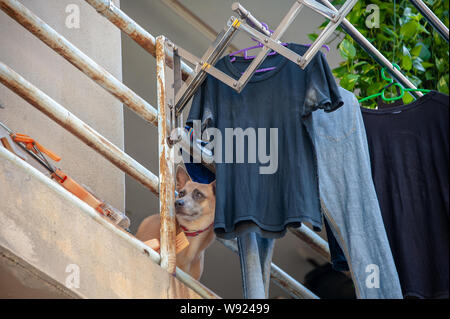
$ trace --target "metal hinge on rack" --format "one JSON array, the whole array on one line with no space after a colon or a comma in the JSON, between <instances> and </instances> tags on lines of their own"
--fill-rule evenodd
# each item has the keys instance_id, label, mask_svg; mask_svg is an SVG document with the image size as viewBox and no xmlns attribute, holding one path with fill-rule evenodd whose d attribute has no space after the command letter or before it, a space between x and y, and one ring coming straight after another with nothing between
<instances>
[{"instance_id":1,"label":"metal hinge on rack","mask_svg":"<svg viewBox=\"0 0 450 319\"><path fill-rule=\"evenodd\" d=\"M173 116L172 121L174 129L174 120L181 115L183 109L200 86L208 73L240 93L263 62L271 50L275 51L296 64L304 70L322 46L344 19L358 0L349 0L344 3L339 10L331 9L313 0L297 0L290 9L277 28L272 33L247 10L240 3L234 3L231 9L238 14L239 18L231 17L226 26L220 33L201 58L199 58L187 51L166 40L166 48L173 57L173 85L170 85L171 91L168 96L169 104ZM302 56L294 52L281 44L280 39L287 29L292 23L303 7L308 7L326 18L330 21L315 41ZM222 55L239 29L263 44L262 49L239 79L234 79L213 66ZM194 66L194 73L182 84L180 65L181 58ZM171 143L177 142L180 137L178 132L176 136L171 137Z\"/></svg>"}]
</instances>

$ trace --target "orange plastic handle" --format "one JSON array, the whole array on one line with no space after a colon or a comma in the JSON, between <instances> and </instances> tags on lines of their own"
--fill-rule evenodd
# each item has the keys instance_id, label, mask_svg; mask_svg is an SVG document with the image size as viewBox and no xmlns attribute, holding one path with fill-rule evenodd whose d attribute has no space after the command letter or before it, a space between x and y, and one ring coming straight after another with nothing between
<instances>
[{"instance_id":1,"label":"orange plastic handle","mask_svg":"<svg viewBox=\"0 0 450 319\"><path fill-rule=\"evenodd\" d=\"M176 254L180 253L182 251L187 247L189 246L189 242L184 232L180 232L176 237L175 246L176 244ZM144 242L144 244L148 245L149 247L158 252L160 251L160 241L157 239L151 239L149 240Z\"/></svg>"},{"instance_id":2,"label":"orange plastic handle","mask_svg":"<svg viewBox=\"0 0 450 319\"><path fill-rule=\"evenodd\" d=\"M25 144L27 148L28 149L33 151L34 152L33 146L36 146L40 151L48 156L53 160L57 162L61 160L61 157L60 157L50 150L46 148L34 140L34 139L27 135L18 133L16 133L11 135L11 136L15 142L21 142Z\"/></svg>"},{"instance_id":3,"label":"orange plastic handle","mask_svg":"<svg viewBox=\"0 0 450 319\"><path fill-rule=\"evenodd\" d=\"M75 181L69 176L63 172L59 169L55 169L57 170L50 176L58 182L67 190L82 200L102 214L104 214L102 207L103 206L103 202L99 200L95 197L88 191L82 186Z\"/></svg>"}]
</instances>

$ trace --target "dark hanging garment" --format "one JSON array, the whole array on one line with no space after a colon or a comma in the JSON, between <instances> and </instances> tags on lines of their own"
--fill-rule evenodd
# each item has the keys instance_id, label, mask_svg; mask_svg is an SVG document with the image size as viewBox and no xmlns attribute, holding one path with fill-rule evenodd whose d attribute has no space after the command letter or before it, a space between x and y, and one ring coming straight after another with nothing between
<instances>
[{"instance_id":1,"label":"dark hanging garment","mask_svg":"<svg viewBox=\"0 0 450 319\"><path fill-rule=\"evenodd\" d=\"M399 276L404 296L423 298L449 298L449 292L449 96L433 91L407 105L376 110L362 109L368 140L374 182L387 234Z\"/></svg>"},{"instance_id":2,"label":"dark hanging garment","mask_svg":"<svg viewBox=\"0 0 450 319\"><path fill-rule=\"evenodd\" d=\"M276 66L275 70L255 74L240 94L213 77L208 76L194 97L187 122L190 126L194 120L201 120L202 128L215 127L222 133L222 150L221 163L216 163L216 195L215 230L218 237L229 238L242 235L241 231L257 231L265 237L281 237L285 232L287 226L299 227L301 222L309 222L317 231L322 225L318 190L317 171L314 158L314 149L303 122L306 117L319 108L329 112L335 110L343 104L338 88L323 54L319 52L304 70L280 55L269 56L260 67L265 68ZM248 130L245 138L243 163L239 163L236 148L237 137L233 138L233 151L226 152L226 128ZM251 62L239 56L232 64L227 56L217 62L216 68L237 79ZM303 55L309 47L289 43L288 48ZM249 152L249 142L250 138L257 142L256 148ZM259 152L271 157L269 161L261 159ZM232 163L226 163L228 155L232 155ZM252 224L263 231L260 233ZM253 129L256 135L250 134ZM214 148L215 156L218 150ZM272 134L275 129L277 134Z\"/></svg>"}]
</instances>

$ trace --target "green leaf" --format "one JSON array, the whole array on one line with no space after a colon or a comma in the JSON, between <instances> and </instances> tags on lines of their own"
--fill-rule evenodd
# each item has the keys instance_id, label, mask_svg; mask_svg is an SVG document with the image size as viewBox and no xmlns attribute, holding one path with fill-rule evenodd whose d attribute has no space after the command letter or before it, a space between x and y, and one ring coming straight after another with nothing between
<instances>
[{"instance_id":1,"label":"green leaf","mask_svg":"<svg viewBox=\"0 0 450 319\"><path fill-rule=\"evenodd\" d=\"M354 89L356 82L359 78L361 76L354 74L349 73L345 75L344 76L340 82L340 86L344 87L343 88L348 90L351 91Z\"/></svg>"},{"instance_id":2,"label":"green leaf","mask_svg":"<svg viewBox=\"0 0 450 319\"><path fill-rule=\"evenodd\" d=\"M363 75L364 74L366 74L372 70L376 69L376 62L374 66L374 64L365 64L362 68Z\"/></svg>"},{"instance_id":3,"label":"green leaf","mask_svg":"<svg viewBox=\"0 0 450 319\"><path fill-rule=\"evenodd\" d=\"M373 77L369 76L361 76L358 81L359 86L360 90L362 88L368 88L373 82Z\"/></svg>"},{"instance_id":4,"label":"green leaf","mask_svg":"<svg viewBox=\"0 0 450 319\"><path fill-rule=\"evenodd\" d=\"M413 59L413 65L414 69L415 69L420 72L425 72L425 68L423 66L421 62L423 61L418 57L418 58Z\"/></svg>"},{"instance_id":5,"label":"green leaf","mask_svg":"<svg viewBox=\"0 0 450 319\"><path fill-rule=\"evenodd\" d=\"M422 62L422 66L426 69L431 67L435 65L434 64L429 62Z\"/></svg>"},{"instance_id":6,"label":"green leaf","mask_svg":"<svg viewBox=\"0 0 450 319\"><path fill-rule=\"evenodd\" d=\"M417 30L422 33L424 33L428 35L431 33L424 27L424 26L419 23L418 22Z\"/></svg>"},{"instance_id":7,"label":"green leaf","mask_svg":"<svg viewBox=\"0 0 450 319\"><path fill-rule=\"evenodd\" d=\"M417 44L410 52L412 56L419 56L421 51L422 51L422 47L425 45L422 44Z\"/></svg>"},{"instance_id":8,"label":"green leaf","mask_svg":"<svg viewBox=\"0 0 450 319\"><path fill-rule=\"evenodd\" d=\"M439 59L436 56L435 61L436 67L439 72L443 72L445 69L445 62L443 58Z\"/></svg>"},{"instance_id":9,"label":"green leaf","mask_svg":"<svg viewBox=\"0 0 450 319\"><path fill-rule=\"evenodd\" d=\"M421 14L417 14L415 15L411 15L410 19L411 17L411 19L417 21L415 22L420 22L421 18L422 20L422 16Z\"/></svg>"},{"instance_id":10,"label":"green leaf","mask_svg":"<svg viewBox=\"0 0 450 319\"><path fill-rule=\"evenodd\" d=\"M421 60L427 60L431 58L431 53L429 49L428 50L428 46L420 42L417 44L423 44L422 48L421 49L421 53L420 51L419 57L423 59Z\"/></svg>"},{"instance_id":11,"label":"green leaf","mask_svg":"<svg viewBox=\"0 0 450 319\"><path fill-rule=\"evenodd\" d=\"M376 38L378 41L383 42L391 42L392 40L391 38L387 36L382 33L377 33Z\"/></svg>"},{"instance_id":12,"label":"green leaf","mask_svg":"<svg viewBox=\"0 0 450 319\"><path fill-rule=\"evenodd\" d=\"M411 56L408 49L404 46L403 45L402 54L403 54L401 64L402 68L406 70L407 71L411 70L412 66L412 61Z\"/></svg>"},{"instance_id":13,"label":"green leaf","mask_svg":"<svg viewBox=\"0 0 450 319\"><path fill-rule=\"evenodd\" d=\"M369 96L380 92L384 85L380 82L374 82L367 90L367 96Z\"/></svg>"},{"instance_id":14,"label":"green leaf","mask_svg":"<svg viewBox=\"0 0 450 319\"><path fill-rule=\"evenodd\" d=\"M437 84L437 90L440 92L448 94L449 91L448 76L447 74L447 80L445 76L442 76L439 80Z\"/></svg>"},{"instance_id":15,"label":"green leaf","mask_svg":"<svg viewBox=\"0 0 450 319\"><path fill-rule=\"evenodd\" d=\"M359 62L358 62L352 65L353 70L354 69L362 65L364 65L368 63L367 61L361 61Z\"/></svg>"},{"instance_id":16,"label":"green leaf","mask_svg":"<svg viewBox=\"0 0 450 319\"><path fill-rule=\"evenodd\" d=\"M317 38L319 36L315 33L310 33L309 35L308 33L308 38L312 41L314 42Z\"/></svg>"},{"instance_id":17,"label":"green leaf","mask_svg":"<svg viewBox=\"0 0 450 319\"><path fill-rule=\"evenodd\" d=\"M404 37L406 36L411 37L415 34L417 30L419 25L420 24L413 20L412 20L402 25L402 26L400 30L400 35Z\"/></svg>"},{"instance_id":18,"label":"green leaf","mask_svg":"<svg viewBox=\"0 0 450 319\"><path fill-rule=\"evenodd\" d=\"M321 29L325 28L328 23L328 20L326 20L317 28Z\"/></svg>"},{"instance_id":19,"label":"green leaf","mask_svg":"<svg viewBox=\"0 0 450 319\"><path fill-rule=\"evenodd\" d=\"M404 104L408 104L414 101L414 97L412 96L410 95L412 94L407 94L405 93L402 99Z\"/></svg>"},{"instance_id":20,"label":"green leaf","mask_svg":"<svg viewBox=\"0 0 450 319\"><path fill-rule=\"evenodd\" d=\"M347 72L348 74L348 69L346 65L340 67L338 67L332 70L334 76L339 78L343 77Z\"/></svg>"},{"instance_id":21,"label":"green leaf","mask_svg":"<svg viewBox=\"0 0 450 319\"><path fill-rule=\"evenodd\" d=\"M339 48L345 55L346 56L350 58L354 58L356 54L356 49L352 43L346 39L344 39L339 46Z\"/></svg>"},{"instance_id":22,"label":"green leaf","mask_svg":"<svg viewBox=\"0 0 450 319\"><path fill-rule=\"evenodd\" d=\"M406 70L407 71L411 70L412 66L412 61L410 56L403 56L402 59L402 68Z\"/></svg>"},{"instance_id":23,"label":"green leaf","mask_svg":"<svg viewBox=\"0 0 450 319\"><path fill-rule=\"evenodd\" d=\"M392 37L393 37L397 38L398 36L394 31L385 25L382 25L381 27L382 31L386 33Z\"/></svg>"},{"instance_id":24,"label":"green leaf","mask_svg":"<svg viewBox=\"0 0 450 319\"><path fill-rule=\"evenodd\" d=\"M435 78L434 72L432 70L428 70L425 74L425 79L429 81L432 80L436 79Z\"/></svg>"},{"instance_id":25,"label":"green leaf","mask_svg":"<svg viewBox=\"0 0 450 319\"><path fill-rule=\"evenodd\" d=\"M340 43L339 47L339 51L342 57L347 60L350 59L354 58L356 54L356 49L350 41L346 39L345 39Z\"/></svg>"}]
</instances>

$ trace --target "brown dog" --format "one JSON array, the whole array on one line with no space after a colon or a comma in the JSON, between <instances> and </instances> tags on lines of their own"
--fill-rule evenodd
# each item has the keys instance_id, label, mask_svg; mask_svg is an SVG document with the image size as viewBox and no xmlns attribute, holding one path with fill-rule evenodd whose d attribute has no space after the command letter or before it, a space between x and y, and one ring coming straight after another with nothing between
<instances>
[{"instance_id":1,"label":"brown dog","mask_svg":"<svg viewBox=\"0 0 450 319\"><path fill-rule=\"evenodd\" d=\"M198 280L203 272L204 256L205 249L212 243L215 238L213 227L215 208L215 181L210 184L204 184L193 182L185 170L179 165L176 174L176 189L178 192L178 196L175 201L175 209L177 224L177 235L180 231L184 231L189 242L189 246L176 255L176 263L179 268L188 273L194 278ZM155 238L160 239L160 216L157 214L150 216L143 220L138 229L136 236L139 240L146 241Z\"/></svg>"}]
</instances>

